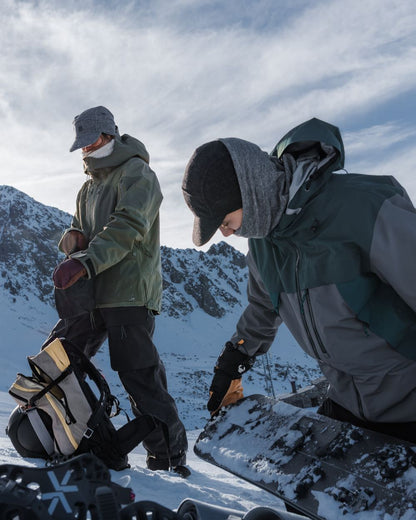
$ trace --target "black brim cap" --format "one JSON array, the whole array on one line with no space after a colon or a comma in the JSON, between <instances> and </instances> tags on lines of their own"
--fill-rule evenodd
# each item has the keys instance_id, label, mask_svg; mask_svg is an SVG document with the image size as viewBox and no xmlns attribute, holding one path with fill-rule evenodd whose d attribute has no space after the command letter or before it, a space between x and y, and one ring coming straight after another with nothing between
<instances>
[{"instance_id":1,"label":"black brim cap","mask_svg":"<svg viewBox=\"0 0 416 520\"><path fill-rule=\"evenodd\" d=\"M211 239L218 229L223 221L223 217L218 219L202 218L195 216L192 236L192 240L195 245L200 246L204 245Z\"/></svg>"},{"instance_id":2,"label":"black brim cap","mask_svg":"<svg viewBox=\"0 0 416 520\"><path fill-rule=\"evenodd\" d=\"M203 145L196 149L186 168L182 186L183 193L186 203L195 216L192 239L195 245L202 246L211 239L227 214L242 207L241 193L231 156L223 143L219 141L213 141Z\"/></svg>"}]
</instances>

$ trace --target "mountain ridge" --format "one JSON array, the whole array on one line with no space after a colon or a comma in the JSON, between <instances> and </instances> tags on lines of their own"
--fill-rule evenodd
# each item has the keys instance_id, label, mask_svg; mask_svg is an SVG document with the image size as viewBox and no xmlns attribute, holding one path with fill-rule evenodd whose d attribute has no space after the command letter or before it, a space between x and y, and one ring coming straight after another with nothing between
<instances>
[{"instance_id":1,"label":"mountain ridge","mask_svg":"<svg viewBox=\"0 0 416 520\"><path fill-rule=\"evenodd\" d=\"M54 267L64 258L56 246L64 230L70 226L71 215L57 208L43 205L19 190L9 186L0 186L0 282L13 299L17 294L26 297L28 292L38 297L42 301L53 306L53 286L51 278ZM199 308L211 316L219 318L224 316L228 308L238 305L247 279L247 272L243 254L224 242L212 246L207 252L201 252L194 249L176 249L161 245L161 256L163 280L163 311L174 318L181 318ZM218 284L212 280L220 280L224 283Z\"/></svg>"},{"instance_id":2,"label":"mountain ridge","mask_svg":"<svg viewBox=\"0 0 416 520\"><path fill-rule=\"evenodd\" d=\"M178 249L161 246L163 286L162 312L156 319L154 341L167 372L170 392L176 400L181 417L187 428L199 428L207 419L206 402L216 359L224 344L234 334L236 322L247 303L246 287L248 274L244 255L224 241L213 245L205 252L194 249ZM37 353L58 318L54 305L52 277L53 269L63 257L56 247L63 230L70 225L71 215L56 208L45 206L12 187L0 186L0 327L2 331L1 352L3 361L0 365L0 389L6 391L18 372L27 373L26 356ZM321 375L316 363L301 350L285 326L281 326L275 341L267 356L259 356L253 368L244 377L244 386L247 396L251 393L273 394L275 385L276 392L285 393L291 390L293 382L298 387L304 386ZM94 364L105 374L111 389L127 411L129 407L127 396L109 362L108 346L105 342L94 358Z\"/></svg>"}]
</instances>

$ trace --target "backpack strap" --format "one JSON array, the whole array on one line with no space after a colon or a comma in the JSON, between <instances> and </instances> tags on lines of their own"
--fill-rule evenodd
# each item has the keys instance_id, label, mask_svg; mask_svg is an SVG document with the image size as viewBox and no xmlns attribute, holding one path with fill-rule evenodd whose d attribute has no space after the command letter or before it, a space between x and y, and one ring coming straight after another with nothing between
<instances>
[{"instance_id":1,"label":"backpack strap","mask_svg":"<svg viewBox=\"0 0 416 520\"><path fill-rule=\"evenodd\" d=\"M41 418L37 409L35 408L29 408L26 412L28 418L33 429L34 430L46 453L50 456L55 453L55 445L53 439Z\"/></svg>"},{"instance_id":2,"label":"backpack strap","mask_svg":"<svg viewBox=\"0 0 416 520\"><path fill-rule=\"evenodd\" d=\"M144 440L147 435L153 431L156 426L156 423L152 416L148 415L142 415L128 422L116 431L119 444L122 455L126 455L129 453L139 444Z\"/></svg>"},{"instance_id":3,"label":"backpack strap","mask_svg":"<svg viewBox=\"0 0 416 520\"><path fill-rule=\"evenodd\" d=\"M53 380L48 384L43 387L43 389L38 392L33 396L31 398L28 403L29 406L32 407L36 406L36 402L62 381L73 371L71 365L62 372L60 376ZM66 396L63 392L62 394L62 398L64 401L64 406L65 410L68 415L68 417L72 423L76 422L76 421L69 407Z\"/></svg>"},{"instance_id":4,"label":"backpack strap","mask_svg":"<svg viewBox=\"0 0 416 520\"><path fill-rule=\"evenodd\" d=\"M81 372L86 374L95 384L100 394L89 418L87 424L87 429L84 434L85 439L90 439L93 435L95 431L99 429L105 417L109 418L114 403L116 406L116 411L114 415L118 414L120 410L117 399L111 393L108 383L100 372L79 347L70 341L64 338L59 338L67 354L71 364L69 368L73 365L75 374ZM149 415L143 415L131 420L115 432L119 450L124 456L131 451L156 427L156 421ZM56 384L59 381L55 380L49 386ZM61 377L65 377L63 372Z\"/></svg>"},{"instance_id":5,"label":"backpack strap","mask_svg":"<svg viewBox=\"0 0 416 520\"><path fill-rule=\"evenodd\" d=\"M70 362L75 364L81 371L88 375L95 384L100 393L98 400L100 405L105 404L109 402L112 403L112 395L108 383L100 372L80 348L72 342L64 338L59 338L70 359Z\"/></svg>"}]
</instances>

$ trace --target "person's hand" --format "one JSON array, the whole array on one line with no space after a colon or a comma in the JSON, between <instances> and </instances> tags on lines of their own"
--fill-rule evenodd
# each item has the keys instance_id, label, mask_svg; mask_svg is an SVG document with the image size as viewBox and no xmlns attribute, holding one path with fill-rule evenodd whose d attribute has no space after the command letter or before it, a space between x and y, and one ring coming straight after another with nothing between
<instances>
[{"instance_id":1,"label":"person's hand","mask_svg":"<svg viewBox=\"0 0 416 520\"><path fill-rule=\"evenodd\" d=\"M87 239L83 233L77 230L70 230L62 237L61 241L60 246L65 255L68 256L75 252L86 249L88 247L88 243Z\"/></svg>"},{"instance_id":2,"label":"person's hand","mask_svg":"<svg viewBox=\"0 0 416 520\"><path fill-rule=\"evenodd\" d=\"M234 403L241 399L244 395L243 393L242 378L232 379L223 371L217 370L214 375L210 389L210 397L207 404L208 411L213 415L215 415L221 407Z\"/></svg>"},{"instance_id":3,"label":"person's hand","mask_svg":"<svg viewBox=\"0 0 416 520\"><path fill-rule=\"evenodd\" d=\"M215 415L221 407L235 402L243 397L243 389L241 376L254 365L254 359L238 350L238 345L234 345L230 342L227 342L225 347L218 359L214 370L215 372L210 388L210 396L207 407L211 414Z\"/></svg>"},{"instance_id":4,"label":"person's hand","mask_svg":"<svg viewBox=\"0 0 416 520\"><path fill-rule=\"evenodd\" d=\"M76 283L79 279L87 274L87 272L85 268L81 262L75 259L69 258L60 263L55 269L53 275L53 280L55 288L60 289L66 289Z\"/></svg>"}]
</instances>

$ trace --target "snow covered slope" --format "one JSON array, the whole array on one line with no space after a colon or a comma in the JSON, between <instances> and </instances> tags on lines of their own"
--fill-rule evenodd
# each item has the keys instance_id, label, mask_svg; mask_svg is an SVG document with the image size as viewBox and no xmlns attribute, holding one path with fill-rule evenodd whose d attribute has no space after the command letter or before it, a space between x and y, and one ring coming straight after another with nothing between
<instances>
[{"instance_id":1,"label":"snow covered slope","mask_svg":"<svg viewBox=\"0 0 416 520\"><path fill-rule=\"evenodd\" d=\"M205 406L214 363L223 345L233 334L236 322L246 303L246 290L247 272L243 255L224 242L214 245L206 252L189 249L177 249L162 247L162 263L164 284L163 313L157 317L155 341L167 369L170 390L176 399L181 416L188 429L200 428L208 417ZM71 216L58 209L45 206L12 187L0 186L0 325L1 329L0 350L3 361L0 367L0 389L6 392L17 371L27 371L26 356L36 353L58 317L53 306L52 270L62 257L57 251L57 243L63 230L70 225ZM320 374L314 361L306 356L286 329L282 327L269 357L274 389L280 393L290 391L292 381L303 387ZM246 393L271 393L271 381L265 379L265 367L261 357L252 371L244 377ZM128 410L128 404L116 375L110 369L106 344L96 356L95 362L104 371L113 391Z\"/></svg>"}]
</instances>

